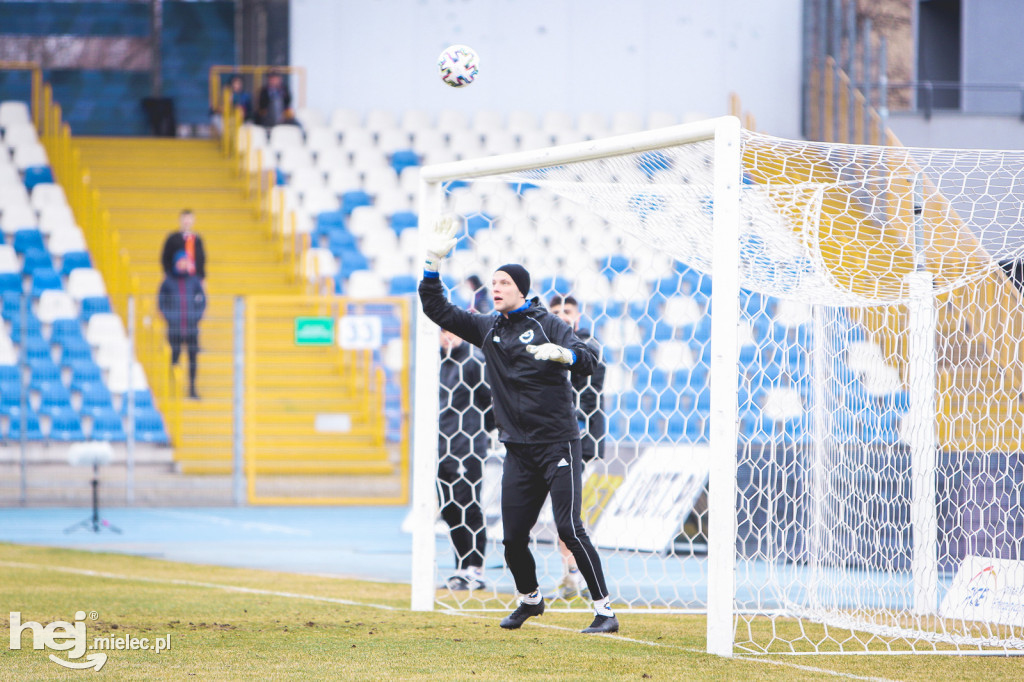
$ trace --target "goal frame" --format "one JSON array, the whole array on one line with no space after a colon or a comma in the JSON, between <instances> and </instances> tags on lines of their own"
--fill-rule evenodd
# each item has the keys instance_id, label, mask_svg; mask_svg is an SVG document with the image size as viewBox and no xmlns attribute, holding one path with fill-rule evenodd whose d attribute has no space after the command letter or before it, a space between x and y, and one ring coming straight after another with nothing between
<instances>
[{"instance_id":1,"label":"goal frame","mask_svg":"<svg viewBox=\"0 0 1024 682\"><path fill-rule=\"evenodd\" d=\"M710 436L707 652L723 656L733 656L735 620L735 570L737 430L738 402L736 392L713 388L737 385L739 297L739 202L742 183L741 128L739 118L727 116L676 126L548 148L425 166L421 171L419 193L419 252L425 254L428 232L441 213L444 183L618 156L712 140L714 149L713 230L712 304L717 314L712 316L709 379L711 389ZM411 526L412 539L411 610L432 611L435 603L436 536L433 528L438 514L435 486L438 446L438 377L437 326L420 313L415 315Z\"/></svg>"}]
</instances>

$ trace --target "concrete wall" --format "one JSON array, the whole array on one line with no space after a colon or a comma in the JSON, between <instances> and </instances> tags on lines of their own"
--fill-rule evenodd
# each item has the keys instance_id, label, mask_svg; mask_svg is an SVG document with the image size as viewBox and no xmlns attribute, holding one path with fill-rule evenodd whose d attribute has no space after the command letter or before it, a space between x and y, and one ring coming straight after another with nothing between
<instances>
[{"instance_id":1,"label":"concrete wall","mask_svg":"<svg viewBox=\"0 0 1024 682\"><path fill-rule=\"evenodd\" d=\"M329 0L291 0L291 64L307 67L309 79L308 104L327 112L338 107L402 111L411 107L435 112L450 107L466 111L522 109L539 113L555 109L571 113L668 110L680 116L726 114L729 91L736 91L763 131L784 136L798 135L800 106L801 0L648 0L625 3L611 0L364 0L360 2ZM436 56L450 43L466 43L478 51L482 70L476 83L459 91L446 87L436 75Z\"/></svg>"}]
</instances>

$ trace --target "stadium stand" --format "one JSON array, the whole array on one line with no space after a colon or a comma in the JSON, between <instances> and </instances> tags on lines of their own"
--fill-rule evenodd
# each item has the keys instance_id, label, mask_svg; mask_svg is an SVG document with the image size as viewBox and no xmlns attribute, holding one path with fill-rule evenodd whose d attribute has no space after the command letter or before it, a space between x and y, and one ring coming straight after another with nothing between
<instances>
[{"instance_id":1,"label":"stadium stand","mask_svg":"<svg viewBox=\"0 0 1024 682\"><path fill-rule=\"evenodd\" d=\"M271 131L270 139L288 139L273 161L281 182L273 202L277 209L298 208L302 229L312 234L314 244L306 256L311 282L332 276L337 292L371 296L388 294L414 296L418 274L415 201L419 165L488 154L495 154L643 129L643 118L626 111L610 117L549 112L540 120L526 112L479 112L470 119L461 111L441 110L433 121L426 112L410 110L398 120L379 111L364 116L340 108L305 130ZM572 214L565 219L567 243L584 241L590 252L605 254L596 261L576 255L571 271L581 273L571 282L547 264L530 265L543 298L560 291L591 292L584 304L593 329L611 357L627 361L628 375L609 382L607 402L610 432L641 443L667 436L695 442L706 442L710 408L708 387L710 278L666 258L655 263L633 264L624 243L593 223L592 217ZM740 358L746 369L746 384L741 389L740 438L767 443L805 443L809 437L808 420L812 410L808 363L809 311L744 291L747 312ZM880 445L894 441L905 406L893 399L892 367L859 364L861 348L851 345L848 382L863 389L848 392L865 398L850 407L855 418L851 427ZM469 233L482 244L500 244L515 217L487 215L482 197L460 182L448 186L456 210L464 216ZM535 216L559 213L549 196L522 185L508 188L524 213ZM768 357L766 341L791 338L781 358ZM671 113L652 112L646 125L663 126L679 122ZM303 167L291 168L293 148L304 144ZM397 393L391 390L388 399L389 424L393 424ZM255 129L238 140L262 141L262 131ZM454 282L448 282L454 298L459 296ZM453 270L460 255L452 255Z\"/></svg>"}]
</instances>

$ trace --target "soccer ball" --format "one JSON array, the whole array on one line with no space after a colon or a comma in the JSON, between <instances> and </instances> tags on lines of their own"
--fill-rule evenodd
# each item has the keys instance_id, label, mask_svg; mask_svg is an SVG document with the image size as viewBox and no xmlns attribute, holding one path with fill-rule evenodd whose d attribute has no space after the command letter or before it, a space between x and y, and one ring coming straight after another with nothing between
<instances>
[{"instance_id":1,"label":"soccer ball","mask_svg":"<svg viewBox=\"0 0 1024 682\"><path fill-rule=\"evenodd\" d=\"M455 44L448 47L438 56L438 67L442 80L449 86L458 88L471 84L474 80L478 72L479 59L474 50L464 45Z\"/></svg>"}]
</instances>

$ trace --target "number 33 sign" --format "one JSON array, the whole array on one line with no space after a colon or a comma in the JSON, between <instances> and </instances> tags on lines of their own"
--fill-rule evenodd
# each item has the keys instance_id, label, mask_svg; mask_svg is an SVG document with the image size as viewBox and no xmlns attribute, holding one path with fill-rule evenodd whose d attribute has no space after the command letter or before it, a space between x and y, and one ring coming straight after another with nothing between
<instances>
[{"instance_id":1,"label":"number 33 sign","mask_svg":"<svg viewBox=\"0 0 1024 682\"><path fill-rule=\"evenodd\" d=\"M372 350L382 347L382 326L380 317L363 315L346 315L338 319L338 343L340 347L349 350Z\"/></svg>"}]
</instances>

